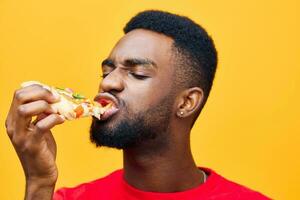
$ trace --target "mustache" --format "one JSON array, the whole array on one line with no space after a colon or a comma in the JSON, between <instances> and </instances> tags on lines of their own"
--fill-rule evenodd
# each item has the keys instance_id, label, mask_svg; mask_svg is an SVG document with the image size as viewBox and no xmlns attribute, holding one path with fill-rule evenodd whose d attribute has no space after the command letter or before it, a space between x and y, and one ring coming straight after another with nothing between
<instances>
[{"instance_id":1,"label":"mustache","mask_svg":"<svg viewBox=\"0 0 300 200\"><path fill-rule=\"evenodd\" d=\"M118 107L121 108L122 107L126 107L126 104L124 100L120 98L113 92L105 92L112 96L116 99L118 103Z\"/></svg>"},{"instance_id":2,"label":"mustache","mask_svg":"<svg viewBox=\"0 0 300 200\"><path fill-rule=\"evenodd\" d=\"M119 108L126 107L126 104L124 100L120 98L116 95L110 92L108 92L108 93L116 98L118 102L118 106Z\"/></svg>"}]
</instances>

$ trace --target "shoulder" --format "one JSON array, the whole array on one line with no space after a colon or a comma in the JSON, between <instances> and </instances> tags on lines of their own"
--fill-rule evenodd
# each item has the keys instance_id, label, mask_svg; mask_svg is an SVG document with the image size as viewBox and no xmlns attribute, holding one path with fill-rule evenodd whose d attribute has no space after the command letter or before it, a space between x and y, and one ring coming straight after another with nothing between
<instances>
[{"instance_id":1,"label":"shoulder","mask_svg":"<svg viewBox=\"0 0 300 200\"><path fill-rule=\"evenodd\" d=\"M108 192L115 187L116 184L121 180L123 172L123 170L119 169L121 170L117 170L106 176L89 182L83 183L80 184L74 187L63 187L57 190L56 191L53 196L53 200L74 199L85 197L89 195L94 195L95 192L104 191ZM96 189L101 187L101 190Z\"/></svg>"},{"instance_id":2,"label":"shoulder","mask_svg":"<svg viewBox=\"0 0 300 200\"><path fill-rule=\"evenodd\" d=\"M209 176L206 183L211 185L211 190L210 190L213 194L210 195L217 197L220 196L220 199L230 199L235 200L233 199L246 200L254 200L252 199L259 200L268 200L272 199L268 197L259 192L249 188L248 187L230 180L220 175L213 170L208 168L200 168L203 169Z\"/></svg>"}]
</instances>

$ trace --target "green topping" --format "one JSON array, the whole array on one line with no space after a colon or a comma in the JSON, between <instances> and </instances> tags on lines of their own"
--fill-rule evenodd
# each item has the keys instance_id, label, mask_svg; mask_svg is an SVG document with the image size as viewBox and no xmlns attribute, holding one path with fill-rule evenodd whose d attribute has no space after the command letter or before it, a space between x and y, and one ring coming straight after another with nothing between
<instances>
[{"instance_id":1,"label":"green topping","mask_svg":"<svg viewBox=\"0 0 300 200\"><path fill-rule=\"evenodd\" d=\"M66 89L59 87L54 87L59 90L63 90L64 91Z\"/></svg>"},{"instance_id":2,"label":"green topping","mask_svg":"<svg viewBox=\"0 0 300 200\"><path fill-rule=\"evenodd\" d=\"M73 93L72 96L76 99L84 99L86 98L82 95L78 93Z\"/></svg>"}]
</instances>

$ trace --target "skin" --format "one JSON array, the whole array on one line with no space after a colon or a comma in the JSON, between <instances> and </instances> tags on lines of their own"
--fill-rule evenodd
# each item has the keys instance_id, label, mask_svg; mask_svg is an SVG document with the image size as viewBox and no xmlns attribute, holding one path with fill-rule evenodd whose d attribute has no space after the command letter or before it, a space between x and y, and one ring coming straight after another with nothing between
<instances>
[{"instance_id":1,"label":"skin","mask_svg":"<svg viewBox=\"0 0 300 200\"><path fill-rule=\"evenodd\" d=\"M56 154L56 144L51 132L50 129L59 124L63 123L64 119L55 113L48 104L56 102L60 99L56 98L48 91L39 86L34 85L15 91L11 106L5 123L8 135L15 149L23 168L26 180L26 190L25 199L50 199L54 189L58 174L55 162ZM31 123L32 117L38 115L36 122Z\"/></svg>"},{"instance_id":2,"label":"skin","mask_svg":"<svg viewBox=\"0 0 300 200\"><path fill-rule=\"evenodd\" d=\"M150 151L158 144L145 142L138 146L123 150L124 166L124 178L131 185L144 191L163 192L171 192L182 191L196 187L203 182L203 174L197 167L193 159L190 148L190 131L193 121L199 112L203 98L203 91L199 88L174 88L175 73L172 49L173 40L167 36L150 31L139 29L127 33L116 45L107 59L113 62L104 62L102 66L104 76L99 88L99 92L108 92L125 102L129 109L137 113L157 104L167 95L174 94L174 103L172 107L168 136L169 145ZM52 111L49 105L59 100L40 86L30 86L16 91L11 106L6 122L7 132L23 166L26 179L26 199L51 199L57 178L58 172L55 162L56 152L56 145L50 129L59 124L63 123L64 119ZM137 64L133 62L127 62L133 58L137 60L146 60L152 62L145 64ZM121 110L113 120L107 122L112 126L123 115ZM31 117L38 115L38 119L31 124Z\"/></svg>"}]
</instances>

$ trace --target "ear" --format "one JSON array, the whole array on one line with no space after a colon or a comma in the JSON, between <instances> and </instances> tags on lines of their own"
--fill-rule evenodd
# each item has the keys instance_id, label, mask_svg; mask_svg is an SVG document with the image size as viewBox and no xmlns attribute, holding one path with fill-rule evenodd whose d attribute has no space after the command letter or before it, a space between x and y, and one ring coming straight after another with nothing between
<instances>
[{"instance_id":1,"label":"ear","mask_svg":"<svg viewBox=\"0 0 300 200\"><path fill-rule=\"evenodd\" d=\"M198 87L194 87L186 90L185 90L180 94L179 99L177 106L177 110L176 115L181 118L184 118L193 115L193 114L198 112L202 104L204 97L204 93L202 89Z\"/></svg>"}]
</instances>

